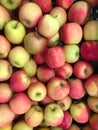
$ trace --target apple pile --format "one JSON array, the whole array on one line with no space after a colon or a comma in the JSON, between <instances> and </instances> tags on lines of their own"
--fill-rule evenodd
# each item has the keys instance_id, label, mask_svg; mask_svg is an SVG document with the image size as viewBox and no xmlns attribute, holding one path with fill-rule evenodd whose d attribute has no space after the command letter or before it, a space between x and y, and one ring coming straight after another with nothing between
<instances>
[{"instance_id":1,"label":"apple pile","mask_svg":"<svg viewBox=\"0 0 98 130\"><path fill-rule=\"evenodd\" d=\"M0 130L80 130L81 126L83 130L98 130L98 68L94 66L96 65L98 60L98 21L91 18L91 14L92 10L98 8L98 0L80 0L76 1L72 0L8 0L0 0Z\"/></svg>"}]
</instances>

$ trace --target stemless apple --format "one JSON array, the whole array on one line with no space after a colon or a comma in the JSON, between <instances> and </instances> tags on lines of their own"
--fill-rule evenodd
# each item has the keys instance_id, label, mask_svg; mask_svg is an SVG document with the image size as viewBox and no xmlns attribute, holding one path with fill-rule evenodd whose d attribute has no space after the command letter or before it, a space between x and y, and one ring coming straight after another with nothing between
<instances>
[{"instance_id":1,"label":"stemless apple","mask_svg":"<svg viewBox=\"0 0 98 130\"><path fill-rule=\"evenodd\" d=\"M13 126L12 127L12 122L6 126L2 127L0 127L1 130L12 130Z\"/></svg>"},{"instance_id":2,"label":"stemless apple","mask_svg":"<svg viewBox=\"0 0 98 130\"><path fill-rule=\"evenodd\" d=\"M93 130L97 130L98 128L98 114L97 113L93 113L90 117L89 122L90 125Z\"/></svg>"},{"instance_id":3,"label":"stemless apple","mask_svg":"<svg viewBox=\"0 0 98 130\"><path fill-rule=\"evenodd\" d=\"M89 3L92 8L94 8L98 6L98 0L83 0Z\"/></svg>"}]
</instances>

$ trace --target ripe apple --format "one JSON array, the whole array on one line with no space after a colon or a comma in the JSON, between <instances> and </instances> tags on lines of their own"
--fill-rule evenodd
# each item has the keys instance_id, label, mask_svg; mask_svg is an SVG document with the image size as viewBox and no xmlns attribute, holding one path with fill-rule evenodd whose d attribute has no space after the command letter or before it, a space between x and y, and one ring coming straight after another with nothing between
<instances>
[{"instance_id":1,"label":"ripe apple","mask_svg":"<svg viewBox=\"0 0 98 130\"><path fill-rule=\"evenodd\" d=\"M43 110L40 106L36 105L34 106L33 106L25 113L25 117L23 118L25 118L25 122L30 126L32 127L36 127L41 123L43 119L43 114L44 116L43 111Z\"/></svg>"},{"instance_id":2,"label":"ripe apple","mask_svg":"<svg viewBox=\"0 0 98 130\"><path fill-rule=\"evenodd\" d=\"M57 6L53 8L52 8L50 12L48 13L55 18L58 22L60 27L62 27L67 21L67 12L65 11L66 10L61 7Z\"/></svg>"},{"instance_id":3,"label":"ripe apple","mask_svg":"<svg viewBox=\"0 0 98 130\"><path fill-rule=\"evenodd\" d=\"M21 121L17 121L15 124L14 123L13 130L23 130L21 129L26 130L32 130L32 126L31 128L24 120L19 120Z\"/></svg>"},{"instance_id":4,"label":"ripe apple","mask_svg":"<svg viewBox=\"0 0 98 130\"><path fill-rule=\"evenodd\" d=\"M84 97L84 96L86 93L83 81L81 79L77 78L71 78L67 81L69 81L70 89L69 96L73 99L79 99L83 97Z\"/></svg>"},{"instance_id":5,"label":"ripe apple","mask_svg":"<svg viewBox=\"0 0 98 130\"><path fill-rule=\"evenodd\" d=\"M4 82L0 83L0 103L5 103L9 102L13 95L13 92L10 88L9 84Z\"/></svg>"},{"instance_id":6,"label":"ripe apple","mask_svg":"<svg viewBox=\"0 0 98 130\"><path fill-rule=\"evenodd\" d=\"M49 122L47 123L51 126L56 126L60 125L63 120L64 116L64 113L61 107L56 103L51 103L47 105L46 106L44 110L44 118L46 122Z\"/></svg>"},{"instance_id":7,"label":"ripe apple","mask_svg":"<svg viewBox=\"0 0 98 130\"><path fill-rule=\"evenodd\" d=\"M83 34L84 40L89 41L90 39L90 41L94 40L97 41L98 39L98 29L97 31L98 25L98 21L96 20L91 20L89 21L84 25L83 30ZM89 34L89 32L90 32L90 33Z\"/></svg>"},{"instance_id":8,"label":"ripe apple","mask_svg":"<svg viewBox=\"0 0 98 130\"><path fill-rule=\"evenodd\" d=\"M46 127L38 127L37 130L50 130L50 128Z\"/></svg>"},{"instance_id":9,"label":"ripe apple","mask_svg":"<svg viewBox=\"0 0 98 130\"><path fill-rule=\"evenodd\" d=\"M74 0L56 0L56 5L62 7L66 10L68 10L71 6L73 4Z\"/></svg>"},{"instance_id":10,"label":"ripe apple","mask_svg":"<svg viewBox=\"0 0 98 130\"><path fill-rule=\"evenodd\" d=\"M8 125L4 127L0 127L0 130L12 130L12 123L8 124Z\"/></svg>"},{"instance_id":11,"label":"ripe apple","mask_svg":"<svg viewBox=\"0 0 98 130\"><path fill-rule=\"evenodd\" d=\"M8 80L11 76L13 71L12 67L9 61L5 59L0 59L0 81L4 81Z\"/></svg>"},{"instance_id":12,"label":"ripe apple","mask_svg":"<svg viewBox=\"0 0 98 130\"><path fill-rule=\"evenodd\" d=\"M68 81L58 77L53 77L55 78L51 78L47 84L47 92L50 98L54 100L61 100L65 98L67 95L68 97L68 95L70 91L70 87L68 82L66 82Z\"/></svg>"},{"instance_id":13,"label":"ripe apple","mask_svg":"<svg viewBox=\"0 0 98 130\"><path fill-rule=\"evenodd\" d=\"M43 83L38 81L39 82L35 82L31 84L28 88L27 93L30 99L34 101L40 101L44 99L46 95L47 91L46 93L46 87Z\"/></svg>"},{"instance_id":14,"label":"ripe apple","mask_svg":"<svg viewBox=\"0 0 98 130\"><path fill-rule=\"evenodd\" d=\"M98 6L98 0L83 0L89 3L92 8L94 8Z\"/></svg>"},{"instance_id":15,"label":"ripe apple","mask_svg":"<svg viewBox=\"0 0 98 130\"><path fill-rule=\"evenodd\" d=\"M31 79L30 78L24 70L16 70L18 71L14 71L10 79L10 83L9 84L11 89L15 92L21 92L26 90L29 86L31 82Z\"/></svg>"},{"instance_id":16,"label":"ripe apple","mask_svg":"<svg viewBox=\"0 0 98 130\"><path fill-rule=\"evenodd\" d=\"M75 22L81 25L84 25L90 18L91 8L89 4L87 3L89 2L82 1L78 1L74 3L73 4L68 11L68 20L71 22Z\"/></svg>"},{"instance_id":17,"label":"ripe apple","mask_svg":"<svg viewBox=\"0 0 98 130\"><path fill-rule=\"evenodd\" d=\"M84 124L83 130L93 130L90 125L89 123L85 125Z\"/></svg>"},{"instance_id":18,"label":"ripe apple","mask_svg":"<svg viewBox=\"0 0 98 130\"><path fill-rule=\"evenodd\" d=\"M30 77L31 81L31 84L38 81L37 77L36 76L32 76Z\"/></svg>"},{"instance_id":19,"label":"ripe apple","mask_svg":"<svg viewBox=\"0 0 98 130\"><path fill-rule=\"evenodd\" d=\"M48 94L47 94L44 99L40 101L41 104L46 105L53 102L55 101L49 97Z\"/></svg>"},{"instance_id":20,"label":"ripe apple","mask_svg":"<svg viewBox=\"0 0 98 130\"><path fill-rule=\"evenodd\" d=\"M70 113L73 119L78 123L83 124L88 122L89 121L90 113L89 109L86 103L85 103L81 101L76 103L73 102L71 105L70 109Z\"/></svg>"},{"instance_id":21,"label":"ripe apple","mask_svg":"<svg viewBox=\"0 0 98 130\"><path fill-rule=\"evenodd\" d=\"M3 30L5 26L6 23L11 20L11 18L10 14L7 9L5 9L1 4L0 7L0 30Z\"/></svg>"},{"instance_id":22,"label":"ripe apple","mask_svg":"<svg viewBox=\"0 0 98 130\"><path fill-rule=\"evenodd\" d=\"M38 29L38 32L42 35L47 38L49 38L53 36L59 31L60 27L58 22L54 17L49 14L44 14L46 15L43 15L40 19L38 23L38 27L37 25Z\"/></svg>"},{"instance_id":23,"label":"ripe apple","mask_svg":"<svg viewBox=\"0 0 98 130\"><path fill-rule=\"evenodd\" d=\"M67 23L66 23L62 26L60 34L61 34L61 40L66 44L79 44L81 42L83 34L82 28L78 23L74 22L69 22Z\"/></svg>"},{"instance_id":24,"label":"ripe apple","mask_svg":"<svg viewBox=\"0 0 98 130\"><path fill-rule=\"evenodd\" d=\"M43 13L49 13L49 11L53 8L52 1L53 0L32 0L30 1L37 3L35 4L39 5Z\"/></svg>"},{"instance_id":25,"label":"ripe apple","mask_svg":"<svg viewBox=\"0 0 98 130\"><path fill-rule=\"evenodd\" d=\"M15 113L12 111L7 103L3 103L5 104L0 104L0 120L1 118L0 124L0 128L5 127L12 123L12 122L15 118Z\"/></svg>"},{"instance_id":26,"label":"ripe apple","mask_svg":"<svg viewBox=\"0 0 98 130\"><path fill-rule=\"evenodd\" d=\"M24 25L19 21L17 20L11 20L8 22L7 23L4 28L4 33L7 39L13 44L21 44L23 40L26 33Z\"/></svg>"},{"instance_id":27,"label":"ripe apple","mask_svg":"<svg viewBox=\"0 0 98 130\"><path fill-rule=\"evenodd\" d=\"M11 64L17 68L21 68L24 67L24 66L28 61L30 57L30 54L26 51L24 47L20 46L16 46L12 48L10 52L8 57L10 62L11 62ZM23 59L23 60L22 61L22 59Z\"/></svg>"},{"instance_id":28,"label":"ripe apple","mask_svg":"<svg viewBox=\"0 0 98 130\"><path fill-rule=\"evenodd\" d=\"M63 48L65 55L65 61L68 63L74 63L78 61L79 59L80 54L80 50L78 45L73 45L69 44L71 45L64 45Z\"/></svg>"},{"instance_id":29,"label":"ripe apple","mask_svg":"<svg viewBox=\"0 0 98 130\"><path fill-rule=\"evenodd\" d=\"M97 61L98 59L98 42L96 41L85 41L84 43L83 41L80 47L80 54L84 60L93 61Z\"/></svg>"},{"instance_id":30,"label":"ripe apple","mask_svg":"<svg viewBox=\"0 0 98 130\"><path fill-rule=\"evenodd\" d=\"M63 64L64 66L65 61L65 57L63 48L59 46L54 46L56 47L48 48L47 48L44 54L46 64L51 68L57 68L62 66Z\"/></svg>"},{"instance_id":31,"label":"ripe apple","mask_svg":"<svg viewBox=\"0 0 98 130\"><path fill-rule=\"evenodd\" d=\"M97 113L93 113L90 117L89 122L90 125L93 130L97 130L98 128L98 114Z\"/></svg>"},{"instance_id":32,"label":"ripe apple","mask_svg":"<svg viewBox=\"0 0 98 130\"><path fill-rule=\"evenodd\" d=\"M51 68L46 65L42 64L44 65L39 66L37 69L37 73L36 73L38 80L44 83L48 82L51 78L55 77L55 73L54 69Z\"/></svg>"},{"instance_id":33,"label":"ripe apple","mask_svg":"<svg viewBox=\"0 0 98 130\"><path fill-rule=\"evenodd\" d=\"M9 105L11 109L15 114L20 114L18 115L26 113L30 108L32 104L32 103L28 96L26 96L28 95L23 92L19 92L21 93L16 93L15 96L14 95L10 101L9 100Z\"/></svg>"},{"instance_id":34,"label":"ripe apple","mask_svg":"<svg viewBox=\"0 0 98 130\"><path fill-rule=\"evenodd\" d=\"M20 7L19 14L19 19L24 26L28 28L34 28L37 24L39 20L42 15L42 11L40 7L38 7L40 6L33 2L28 2L24 4Z\"/></svg>"},{"instance_id":35,"label":"ripe apple","mask_svg":"<svg viewBox=\"0 0 98 130\"><path fill-rule=\"evenodd\" d=\"M45 50L47 43L47 39L39 34L37 31L34 31L29 33L25 36L24 41L24 46L27 51L31 54L36 54L40 53Z\"/></svg>"},{"instance_id":36,"label":"ripe apple","mask_svg":"<svg viewBox=\"0 0 98 130\"><path fill-rule=\"evenodd\" d=\"M73 67L73 72L76 77L81 79L85 79L89 77L94 73L94 69L92 64L90 62L83 60L79 60L81 61L76 62Z\"/></svg>"},{"instance_id":37,"label":"ripe apple","mask_svg":"<svg viewBox=\"0 0 98 130\"><path fill-rule=\"evenodd\" d=\"M80 130L80 128L77 124L73 123L72 123L70 127L67 129L65 130Z\"/></svg>"},{"instance_id":38,"label":"ripe apple","mask_svg":"<svg viewBox=\"0 0 98 130\"><path fill-rule=\"evenodd\" d=\"M62 128L58 126L53 126L55 127L50 127L49 126L50 130L64 130Z\"/></svg>"}]
</instances>

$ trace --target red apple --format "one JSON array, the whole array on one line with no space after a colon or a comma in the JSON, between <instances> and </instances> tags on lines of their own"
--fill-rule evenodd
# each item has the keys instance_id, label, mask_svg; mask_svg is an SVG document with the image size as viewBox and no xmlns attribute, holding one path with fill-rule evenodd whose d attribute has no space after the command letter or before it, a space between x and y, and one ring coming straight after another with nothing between
<instances>
[{"instance_id":1,"label":"red apple","mask_svg":"<svg viewBox=\"0 0 98 130\"><path fill-rule=\"evenodd\" d=\"M91 5L92 8L94 8L98 6L98 0L83 0L87 2Z\"/></svg>"},{"instance_id":2,"label":"red apple","mask_svg":"<svg viewBox=\"0 0 98 130\"><path fill-rule=\"evenodd\" d=\"M98 114L97 113L93 113L90 117L89 121L90 127L91 125L92 130L98 130Z\"/></svg>"},{"instance_id":3,"label":"red apple","mask_svg":"<svg viewBox=\"0 0 98 130\"><path fill-rule=\"evenodd\" d=\"M43 100L42 99L41 104L46 105L53 102L55 101L49 97L48 94L47 94Z\"/></svg>"},{"instance_id":4,"label":"red apple","mask_svg":"<svg viewBox=\"0 0 98 130\"><path fill-rule=\"evenodd\" d=\"M80 128L77 124L73 123L72 123L70 127L67 129L65 130L80 130Z\"/></svg>"}]
</instances>

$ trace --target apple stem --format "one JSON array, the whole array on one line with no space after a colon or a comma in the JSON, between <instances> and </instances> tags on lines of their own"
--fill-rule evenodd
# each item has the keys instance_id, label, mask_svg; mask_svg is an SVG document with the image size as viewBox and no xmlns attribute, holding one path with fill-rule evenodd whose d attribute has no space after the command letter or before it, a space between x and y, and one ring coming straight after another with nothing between
<instances>
[{"instance_id":1,"label":"apple stem","mask_svg":"<svg viewBox=\"0 0 98 130\"><path fill-rule=\"evenodd\" d=\"M63 87L66 85L64 84L66 83L62 82L59 84Z\"/></svg>"},{"instance_id":2,"label":"apple stem","mask_svg":"<svg viewBox=\"0 0 98 130\"><path fill-rule=\"evenodd\" d=\"M10 2L8 3L13 4L13 1L11 0L8 1Z\"/></svg>"},{"instance_id":3,"label":"apple stem","mask_svg":"<svg viewBox=\"0 0 98 130\"><path fill-rule=\"evenodd\" d=\"M40 38L40 34L38 32L37 28L35 28L35 36L38 38Z\"/></svg>"}]
</instances>

